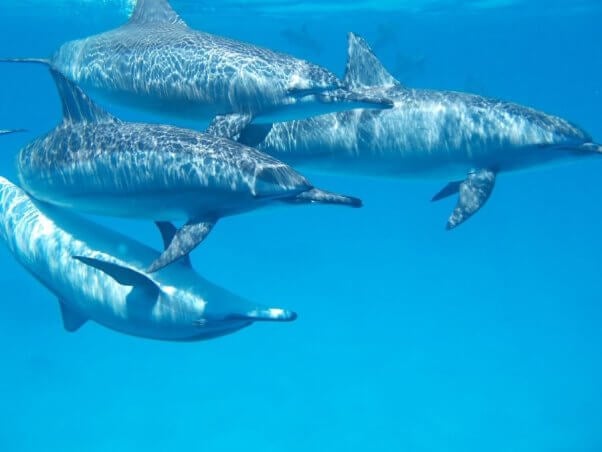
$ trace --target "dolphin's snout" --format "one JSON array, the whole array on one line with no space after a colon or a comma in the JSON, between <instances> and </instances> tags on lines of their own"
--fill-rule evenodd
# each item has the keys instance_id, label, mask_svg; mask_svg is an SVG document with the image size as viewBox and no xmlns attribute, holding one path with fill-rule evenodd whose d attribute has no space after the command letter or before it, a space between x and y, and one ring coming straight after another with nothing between
<instances>
[{"instance_id":1,"label":"dolphin's snout","mask_svg":"<svg viewBox=\"0 0 602 452\"><path fill-rule=\"evenodd\" d=\"M354 91L342 88L318 94L318 100L323 103L339 103L347 105L347 109L354 108L368 108L389 109L394 107L394 103L391 99L378 95L373 95L369 93L365 93ZM352 103L352 107L348 105Z\"/></svg>"},{"instance_id":2,"label":"dolphin's snout","mask_svg":"<svg viewBox=\"0 0 602 452\"><path fill-rule=\"evenodd\" d=\"M284 309L278 308L269 308L265 309L257 309L249 312L245 317L250 320L257 321L292 321L296 320L298 316L296 312Z\"/></svg>"},{"instance_id":3,"label":"dolphin's snout","mask_svg":"<svg viewBox=\"0 0 602 452\"><path fill-rule=\"evenodd\" d=\"M298 316L296 312L280 308L257 308L242 314L233 314L227 317L226 320L241 321L249 321L253 322L258 321L288 322L296 320Z\"/></svg>"}]
</instances>

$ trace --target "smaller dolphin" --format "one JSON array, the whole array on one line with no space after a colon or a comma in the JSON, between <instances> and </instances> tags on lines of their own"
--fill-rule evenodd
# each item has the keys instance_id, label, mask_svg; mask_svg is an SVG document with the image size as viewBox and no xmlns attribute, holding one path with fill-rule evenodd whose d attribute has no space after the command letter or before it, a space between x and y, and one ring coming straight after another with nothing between
<instances>
[{"instance_id":1,"label":"smaller dolphin","mask_svg":"<svg viewBox=\"0 0 602 452\"><path fill-rule=\"evenodd\" d=\"M55 129L30 143L20 151L17 162L19 179L23 188L35 198L56 205L94 214L168 221L185 220L185 224L178 230L170 244L160 257L151 264L147 271L153 272L186 255L206 237L220 218L245 212L279 202L291 204L317 203L338 204L356 207L361 206L361 200L319 190L289 166L254 149L226 139L172 126L122 122L94 104L83 91L56 71L51 70L62 100L63 120Z\"/></svg>"},{"instance_id":2,"label":"smaller dolphin","mask_svg":"<svg viewBox=\"0 0 602 452\"><path fill-rule=\"evenodd\" d=\"M165 0L138 0L129 22L121 27L90 37L65 43L50 59L14 59L2 61L48 63L69 79L77 83L93 96L100 96L128 106L184 118L213 119L211 131L236 128L241 131L250 121L272 122L309 117L318 114L362 107L391 108L390 100L369 98L349 91L333 73L312 63L250 44L194 30L187 25Z\"/></svg>"},{"instance_id":3,"label":"smaller dolphin","mask_svg":"<svg viewBox=\"0 0 602 452\"><path fill-rule=\"evenodd\" d=\"M234 332L257 321L290 321L296 318L296 313L278 308L269 308L252 303L209 282L196 273L187 258L151 275L143 270L144 263L158 256L157 252L137 242L63 210L34 200L7 179L0 177L0 237L19 263L58 298L64 326L67 331L76 331L90 319L106 327L126 334L153 339L173 341L194 341L213 338ZM175 230L170 224L162 222L159 226L165 242L169 241Z\"/></svg>"},{"instance_id":4,"label":"smaller dolphin","mask_svg":"<svg viewBox=\"0 0 602 452\"><path fill-rule=\"evenodd\" d=\"M564 119L516 104L466 93L412 89L405 87L384 68L365 41L356 35L350 33L346 82L353 89L387 97L395 102L394 108L380 111L360 110L331 114L269 126L253 124L243 130L239 140L288 163L305 169L398 178L444 178L453 180L433 197L433 202L457 194L458 201L447 223L447 229L455 228L474 214L485 204L492 192L498 174L602 154L602 146L593 142L588 133Z\"/></svg>"}]
</instances>

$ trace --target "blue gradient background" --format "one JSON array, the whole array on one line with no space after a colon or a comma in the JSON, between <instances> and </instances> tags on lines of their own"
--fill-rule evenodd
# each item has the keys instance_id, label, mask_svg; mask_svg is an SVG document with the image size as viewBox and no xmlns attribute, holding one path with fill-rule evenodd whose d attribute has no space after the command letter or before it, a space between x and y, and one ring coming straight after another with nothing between
<instances>
[{"instance_id":1,"label":"blue gradient background","mask_svg":"<svg viewBox=\"0 0 602 452\"><path fill-rule=\"evenodd\" d=\"M260 324L219 340L188 344L155 342L124 336L90 323L73 335L63 331L57 301L13 260L4 247L0 251L1 286L0 443L1 452L30 451L92 452L109 451L423 451L570 451L597 452L602 450L602 306L601 299L602 158L536 171L501 175L489 204L463 227L448 233L443 228L455 201L428 202L447 181L400 181L308 174L316 185L363 197L365 208L357 210L318 206L272 209L224 220L192 258L200 273L218 284L258 302L295 309L301 316L292 324ZM373 43L386 36L377 53L410 86L474 91L519 102L575 121L602 142L602 73L601 6L598 1L448 1L368 2L352 9L342 2L199 2L173 0L173 5L193 27L268 46L314 60L341 74L345 63L346 31L356 31ZM1 2L0 7L0 56L48 56L64 41L112 28L127 20L125 2ZM26 127L30 133L1 137L0 174L14 179L14 157L21 146L60 121L59 101L48 73L41 67L0 65L0 128ZM101 222L160 247L159 235L150 223L101 218ZM321 51L284 39L283 30L300 31L304 23ZM162 120L111 106L106 107L124 119ZM201 129L204 124L183 123Z\"/></svg>"}]
</instances>

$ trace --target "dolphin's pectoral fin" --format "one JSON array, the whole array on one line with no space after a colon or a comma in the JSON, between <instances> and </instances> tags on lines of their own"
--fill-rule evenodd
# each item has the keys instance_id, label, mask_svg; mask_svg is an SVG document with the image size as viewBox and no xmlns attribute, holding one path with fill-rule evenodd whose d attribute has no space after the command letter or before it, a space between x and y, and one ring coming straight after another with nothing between
<instances>
[{"instance_id":1,"label":"dolphin's pectoral fin","mask_svg":"<svg viewBox=\"0 0 602 452\"><path fill-rule=\"evenodd\" d=\"M242 314L235 314L228 316L228 319L234 320L251 321L264 321L283 322L287 322L296 320L298 316L295 312L279 308L258 308Z\"/></svg>"},{"instance_id":2,"label":"dolphin's pectoral fin","mask_svg":"<svg viewBox=\"0 0 602 452\"><path fill-rule=\"evenodd\" d=\"M164 246L164 251L168 248L171 243L177 232L176 226L170 222L157 221L155 223L159 230L161 234ZM192 267L189 255L184 255L180 260L181 263L189 267Z\"/></svg>"},{"instance_id":3,"label":"dolphin's pectoral fin","mask_svg":"<svg viewBox=\"0 0 602 452\"><path fill-rule=\"evenodd\" d=\"M183 226L176 232L165 251L151 264L147 270L148 273L152 273L187 255L207 237L215 225L215 221L205 221L196 223L189 222Z\"/></svg>"},{"instance_id":4,"label":"dolphin's pectoral fin","mask_svg":"<svg viewBox=\"0 0 602 452\"><path fill-rule=\"evenodd\" d=\"M177 228L174 224L170 222L160 221L156 221L155 224L159 230L160 234L161 234L164 247L164 249L167 249L177 232Z\"/></svg>"},{"instance_id":5,"label":"dolphin's pectoral fin","mask_svg":"<svg viewBox=\"0 0 602 452\"><path fill-rule=\"evenodd\" d=\"M444 188L434 195L431 201L438 201L445 198L453 195L459 192L460 186L463 181L455 181L447 184Z\"/></svg>"},{"instance_id":6,"label":"dolphin's pectoral fin","mask_svg":"<svg viewBox=\"0 0 602 452\"><path fill-rule=\"evenodd\" d=\"M489 198L494 188L496 175L494 171L486 169L482 169L474 172L471 172L465 180L459 183L455 182L450 183L433 198L433 200L439 200L451 195L455 192L459 192L459 198L455 208L447 223L446 229L450 230L456 227L468 219L482 207Z\"/></svg>"},{"instance_id":7,"label":"dolphin's pectoral fin","mask_svg":"<svg viewBox=\"0 0 602 452\"><path fill-rule=\"evenodd\" d=\"M160 289L154 281L145 274L139 270L95 258L80 256L73 256L73 258L108 275L120 284L126 286L131 286L144 289L158 293Z\"/></svg>"},{"instance_id":8,"label":"dolphin's pectoral fin","mask_svg":"<svg viewBox=\"0 0 602 452\"><path fill-rule=\"evenodd\" d=\"M69 307L63 300L59 299L59 303L64 329L69 332L74 332L76 331L87 322L87 319Z\"/></svg>"},{"instance_id":9,"label":"dolphin's pectoral fin","mask_svg":"<svg viewBox=\"0 0 602 452\"><path fill-rule=\"evenodd\" d=\"M215 117L205 132L214 136L226 138L236 141L239 139L243 131L251 122L253 118L251 114L244 114L235 113L227 115L219 115Z\"/></svg>"}]
</instances>

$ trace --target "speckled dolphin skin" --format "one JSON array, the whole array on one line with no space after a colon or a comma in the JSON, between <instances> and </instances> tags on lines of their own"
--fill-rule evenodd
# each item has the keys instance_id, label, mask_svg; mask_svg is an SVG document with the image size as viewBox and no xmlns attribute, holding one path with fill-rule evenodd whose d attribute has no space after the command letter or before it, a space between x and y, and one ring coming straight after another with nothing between
<instances>
[{"instance_id":1,"label":"speckled dolphin skin","mask_svg":"<svg viewBox=\"0 0 602 452\"><path fill-rule=\"evenodd\" d=\"M296 318L296 313L278 308L269 308L252 303L209 282L193 270L186 259L153 274L144 271L145 263L157 257L158 252L126 237L82 219L62 209L39 203L5 178L0 177L0 237L18 262L58 298L64 326L67 331L77 331L88 319L125 334L160 340L177 341L194 341L208 339L234 332L257 321L290 321ZM162 224L163 237L171 231Z\"/></svg>"},{"instance_id":2,"label":"speckled dolphin skin","mask_svg":"<svg viewBox=\"0 0 602 452\"><path fill-rule=\"evenodd\" d=\"M388 73L362 38L350 33L346 81L354 89L363 90L392 99L395 105L393 109L380 111L360 110L344 112L268 126L252 125L242 132L241 141L299 168L400 178L440 177L459 180L450 183L432 199L436 200L459 193L459 201L447 224L448 229L455 227L471 216L485 203L492 191L498 173L534 167L548 163L600 154L602 150L585 131L562 119L516 104L465 93L410 89L403 86Z\"/></svg>"},{"instance_id":3,"label":"speckled dolphin skin","mask_svg":"<svg viewBox=\"0 0 602 452\"><path fill-rule=\"evenodd\" d=\"M205 238L220 218L249 211L276 203L300 204L313 203L340 204L359 208L361 200L319 190L288 165L254 149L230 140L172 126L122 122L96 106L81 89L51 68L63 105L63 121L53 130L24 147L18 155L17 166L21 186L35 198L59 206L95 214L166 221L181 220L185 222L162 255L149 266L148 271L153 272L186 255Z\"/></svg>"},{"instance_id":4,"label":"speckled dolphin skin","mask_svg":"<svg viewBox=\"0 0 602 452\"><path fill-rule=\"evenodd\" d=\"M385 99L369 97L346 90L342 82L328 70L304 60L249 44L191 29L173 10L166 0L138 0L130 22L116 29L83 39L64 43L49 61L30 59L12 61L23 61L49 63L69 79L75 82L94 97L103 97L122 104L179 117L214 120L218 130L225 116L229 125L235 120L243 127L252 120L267 122L304 118L317 114L346 110L359 107L390 108L392 103Z\"/></svg>"}]
</instances>

